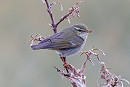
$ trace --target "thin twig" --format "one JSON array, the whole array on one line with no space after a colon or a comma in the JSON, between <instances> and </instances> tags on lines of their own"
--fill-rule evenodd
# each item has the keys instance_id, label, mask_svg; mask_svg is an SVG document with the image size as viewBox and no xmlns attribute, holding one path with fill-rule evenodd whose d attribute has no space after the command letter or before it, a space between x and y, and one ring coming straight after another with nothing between
<instances>
[{"instance_id":1,"label":"thin twig","mask_svg":"<svg viewBox=\"0 0 130 87\"><path fill-rule=\"evenodd\" d=\"M48 0L45 0L47 8L47 10L50 16L52 23L52 25L54 33L57 33L57 28L56 30L57 27L55 23L55 22L54 18L52 14L51 7L49 4Z\"/></svg>"},{"instance_id":2,"label":"thin twig","mask_svg":"<svg viewBox=\"0 0 130 87\"><path fill-rule=\"evenodd\" d=\"M57 27L63 20L67 19L70 19L67 17L71 16L69 15L74 16L76 13L78 18L79 16L80 18L79 14L79 7L77 7L78 4L82 2L83 2L85 1L81 1L75 2L77 3L73 6L71 7L73 8L70 8L68 13L61 17L59 21L56 23L55 24L55 20L52 13L51 9L51 5L56 4L57 3L61 5L61 9L63 9L62 4L58 2L54 2L50 4L49 4L48 0L45 0L45 2L42 0L44 4L46 3L48 13L49 13L52 23L50 24L52 28L53 27L54 34L55 33L57 33ZM70 22L69 20L67 21Z\"/></svg>"},{"instance_id":3,"label":"thin twig","mask_svg":"<svg viewBox=\"0 0 130 87\"><path fill-rule=\"evenodd\" d=\"M125 79L122 78L121 76L116 76L115 74L112 73L108 70L109 68L108 67L107 68L104 62L100 62L101 65L101 69L100 72L102 75L101 75L100 79L98 79L97 84L98 86L100 86L100 87L123 87L123 81L127 82L129 84L129 81ZM105 83L102 84L99 84L99 82L101 79L104 79L105 80ZM120 85L120 83L122 84ZM121 86L122 85L122 86Z\"/></svg>"},{"instance_id":4,"label":"thin twig","mask_svg":"<svg viewBox=\"0 0 130 87\"><path fill-rule=\"evenodd\" d=\"M57 27L63 20L64 20L71 14L73 14L71 13L75 10L72 8L72 10L64 16L62 17L61 18L56 24Z\"/></svg>"}]
</instances>

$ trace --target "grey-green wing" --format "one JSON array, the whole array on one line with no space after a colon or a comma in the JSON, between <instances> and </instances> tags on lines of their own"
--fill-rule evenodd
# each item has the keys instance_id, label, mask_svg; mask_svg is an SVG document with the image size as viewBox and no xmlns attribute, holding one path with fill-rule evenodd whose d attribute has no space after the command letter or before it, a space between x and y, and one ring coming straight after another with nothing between
<instances>
[{"instance_id":1,"label":"grey-green wing","mask_svg":"<svg viewBox=\"0 0 130 87\"><path fill-rule=\"evenodd\" d=\"M65 31L61 31L63 32L60 32L54 35L49 38L46 39L42 41L37 45L38 47L36 48L42 49L46 49L57 50L69 48L75 48L81 46L82 42L83 44L83 39L78 36L77 37L73 31L71 34L69 34Z\"/></svg>"}]
</instances>

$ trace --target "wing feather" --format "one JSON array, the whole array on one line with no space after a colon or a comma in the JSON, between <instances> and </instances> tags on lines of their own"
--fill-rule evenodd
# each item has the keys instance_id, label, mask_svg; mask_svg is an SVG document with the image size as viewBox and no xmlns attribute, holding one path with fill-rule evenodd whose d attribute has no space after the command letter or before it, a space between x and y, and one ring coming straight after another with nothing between
<instances>
[{"instance_id":1,"label":"wing feather","mask_svg":"<svg viewBox=\"0 0 130 87\"><path fill-rule=\"evenodd\" d=\"M61 31L63 32L60 32L46 39L45 39L42 41L37 45L33 45L32 48L36 48L36 50L39 49L46 49L57 50L69 48L75 48L79 46L83 43L83 40L79 37L73 34L76 34L72 32L72 34L70 35L65 31Z\"/></svg>"}]
</instances>

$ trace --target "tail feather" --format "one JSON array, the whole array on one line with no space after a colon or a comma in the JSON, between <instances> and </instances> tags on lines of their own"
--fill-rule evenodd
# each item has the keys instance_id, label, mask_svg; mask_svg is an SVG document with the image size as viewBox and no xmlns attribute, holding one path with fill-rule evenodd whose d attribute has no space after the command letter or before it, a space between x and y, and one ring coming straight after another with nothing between
<instances>
[{"instance_id":1,"label":"tail feather","mask_svg":"<svg viewBox=\"0 0 130 87\"><path fill-rule=\"evenodd\" d=\"M41 48L41 47L38 46L40 45L32 45L31 47L33 50L37 50Z\"/></svg>"},{"instance_id":2,"label":"tail feather","mask_svg":"<svg viewBox=\"0 0 130 87\"><path fill-rule=\"evenodd\" d=\"M30 47L34 50L45 49L47 49L48 44L50 43L50 39L46 38L48 39L45 39L38 44L37 45L33 45Z\"/></svg>"}]
</instances>

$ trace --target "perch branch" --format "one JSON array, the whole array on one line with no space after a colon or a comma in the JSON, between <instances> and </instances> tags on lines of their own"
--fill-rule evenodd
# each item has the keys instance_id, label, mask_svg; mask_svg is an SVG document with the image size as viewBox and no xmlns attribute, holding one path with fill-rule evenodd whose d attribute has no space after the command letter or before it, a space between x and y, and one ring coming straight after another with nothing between
<instances>
[{"instance_id":1,"label":"perch branch","mask_svg":"<svg viewBox=\"0 0 130 87\"><path fill-rule=\"evenodd\" d=\"M91 58L90 57L91 55L95 55L100 63L100 59L98 55L97 57L98 54L94 52L96 50L94 49L92 49L86 52L85 51L81 52L81 55L84 54L88 55L87 56L87 57L81 68L82 69L77 69L73 66L67 62L65 66L67 66L64 68L68 70L68 71L66 74L65 72L60 70L59 68L55 67L57 69L57 73L58 71L62 76L67 78L68 80L69 78L70 83L71 81L72 87L86 87L85 81L86 77L84 74L85 68L86 68L86 64L88 60L93 64ZM99 49L95 49L97 50L99 50Z\"/></svg>"}]
</instances>

